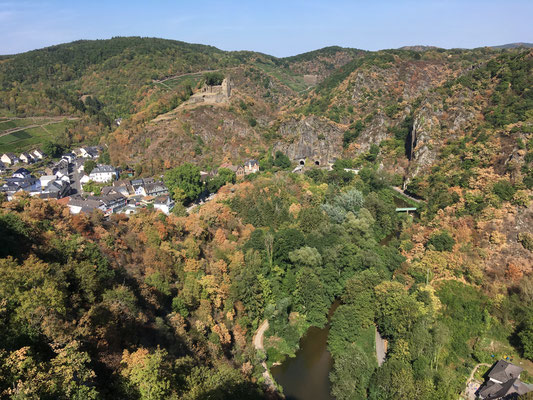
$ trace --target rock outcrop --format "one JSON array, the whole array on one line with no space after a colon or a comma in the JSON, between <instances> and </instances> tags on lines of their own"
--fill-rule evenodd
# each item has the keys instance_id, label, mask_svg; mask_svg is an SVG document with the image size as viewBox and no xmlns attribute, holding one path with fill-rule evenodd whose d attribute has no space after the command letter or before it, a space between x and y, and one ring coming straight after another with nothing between
<instances>
[{"instance_id":1,"label":"rock outcrop","mask_svg":"<svg viewBox=\"0 0 533 400\"><path fill-rule=\"evenodd\" d=\"M283 152L292 160L306 160L319 165L324 165L338 157L342 154L342 142L343 134L342 130L328 120L313 116L298 120L293 119L283 122L278 131L283 139L274 144L274 151L279 150Z\"/></svg>"}]
</instances>

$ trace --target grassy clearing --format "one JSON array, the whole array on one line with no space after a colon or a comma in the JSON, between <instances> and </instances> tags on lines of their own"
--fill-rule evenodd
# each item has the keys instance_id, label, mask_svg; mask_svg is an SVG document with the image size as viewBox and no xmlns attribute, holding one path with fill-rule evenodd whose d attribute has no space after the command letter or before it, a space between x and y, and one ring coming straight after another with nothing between
<instances>
[{"instance_id":1,"label":"grassy clearing","mask_svg":"<svg viewBox=\"0 0 533 400\"><path fill-rule=\"evenodd\" d=\"M360 348L364 350L370 360L375 368L377 368L378 364L376 356L375 337L375 327L372 325L364 329L361 329L359 338L356 342Z\"/></svg>"}]
</instances>

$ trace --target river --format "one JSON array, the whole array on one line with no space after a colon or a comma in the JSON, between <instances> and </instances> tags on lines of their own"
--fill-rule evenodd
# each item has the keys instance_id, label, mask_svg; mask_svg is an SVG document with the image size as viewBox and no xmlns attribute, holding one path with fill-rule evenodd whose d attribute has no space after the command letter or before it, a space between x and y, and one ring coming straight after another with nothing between
<instances>
[{"instance_id":1,"label":"river","mask_svg":"<svg viewBox=\"0 0 533 400\"><path fill-rule=\"evenodd\" d=\"M329 380L329 373L332 367L333 361L327 347L327 340L329 332L329 323L323 328L311 327L301 339L299 343L300 347L294 358L287 358L281 365L273 367L269 370L277 383L283 387L283 392L288 400L334 400L330 393L331 387ZM340 303L337 299L330 308L328 315L328 321Z\"/></svg>"},{"instance_id":2,"label":"river","mask_svg":"<svg viewBox=\"0 0 533 400\"><path fill-rule=\"evenodd\" d=\"M331 384L329 380L329 374L333 365L333 360L327 348L327 340L330 327L329 323L323 328L311 327L301 339L295 357L286 359L282 364L271 368L270 371L275 381L283 387L283 392L287 400L335 400L331 393ZM380 365L383 361L385 352L379 332L377 337L380 341L379 351ZM411 206L401 198L395 197L394 201L397 208ZM387 246L391 240L400 233L396 232L390 234L379 243ZM340 303L339 299L332 304L328 314L328 322Z\"/></svg>"}]
</instances>

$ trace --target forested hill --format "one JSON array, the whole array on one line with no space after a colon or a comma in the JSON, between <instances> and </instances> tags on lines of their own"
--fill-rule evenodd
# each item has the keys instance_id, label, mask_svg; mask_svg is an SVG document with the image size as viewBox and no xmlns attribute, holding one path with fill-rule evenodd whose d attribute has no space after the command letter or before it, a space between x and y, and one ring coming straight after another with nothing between
<instances>
[{"instance_id":1,"label":"forested hill","mask_svg":"<svg viewBox=\"0 0 533 400\"><path fill-rule=\"evenodd\" d=\"M104 110L112 117L128 114L134 110L134 104L142 93L137 92L151 84L152 79L164 78L169 75L237 65L247 59L246 54L229 54L210 46L196 45L170 40L131 37L125 38L120 37L108 40L88 41L79 41L28 52L10 57L3 61L0 67L0 85L3 94L0 108L16 114L31 115L36 113L59 112L73 112L80 107L75 103L82 96L87 94L96 97L104 106ZM35 97L53 97L53 108L46 107L47 102L36 101ZM26 103L33 103L33 107Z\"/></svg>"}]
</instances>

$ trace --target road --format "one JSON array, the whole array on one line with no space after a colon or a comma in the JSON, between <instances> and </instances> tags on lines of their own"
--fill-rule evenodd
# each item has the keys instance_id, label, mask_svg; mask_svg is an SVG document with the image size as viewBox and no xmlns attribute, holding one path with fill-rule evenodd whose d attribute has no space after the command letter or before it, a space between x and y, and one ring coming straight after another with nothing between
<instances>
[{"instance_id":1,"label":"road","mask_svg":"<svg viewBox=\"0 0 533 400\"><path fill-rule=\"evenodd\" d=\"M208 196L202 195L201 195L199 199L194 202L193 204L186 208L186 212L189 214L193 209L200 205L202 205L216 198L216 193L213 193Z\"/></svg>"},{"instance_id":2,"label":"road","mask_svg":"<svg viewBox=\"0 0 533 400\"><path fill-rule=\"evenodd\" d=\"M77 194L82 194L82 189L80 181L80 174L78 171L79 166L83 165L84 160L78 159L76 159L73 164L69 164L69 169L72 165L73 170L69 175L72 185L76 191Z\"/></svg>"},{"instance_id":3,"label":"road","mask_svg":"<svg viewBox=\"0 0 533 400\"><path fill-rule=\"evenodd\" d=\"M253 338L253 342L254 346L257 351L264 351L264 343L263 345L265 331L269 329L269 324L268 320L264 320L258 328ZM264 369L264 371L262 375L265 381L265 383L269 388L269 389L273 391L277 391L275 383L269 371L266 361L262 361L262 365Z\"/></svg>"},{"instance_id":4,"label":"road","mask_svg":"<svg viewBox=\"0 0 533 400\"><path fill-rule=\"evenodd\" d=\"M392 189L406 197L413 201L417 203L421 203L421 200L419 199L417 199L405 193L401 188L393 186L391 186Z\"/></svg>"},{"instance_id":5,"label":"road","mask_svg":"<svg viewBox=\"0 0 533 400\"><path fill-rule=\"evenodd\" d=\"M376 356L379 367L380 366L384 363L386 357L385 342L385 341L381 336L378 331L376 326L375 333L375 338Z\"/></svg>"}]
</instances>

